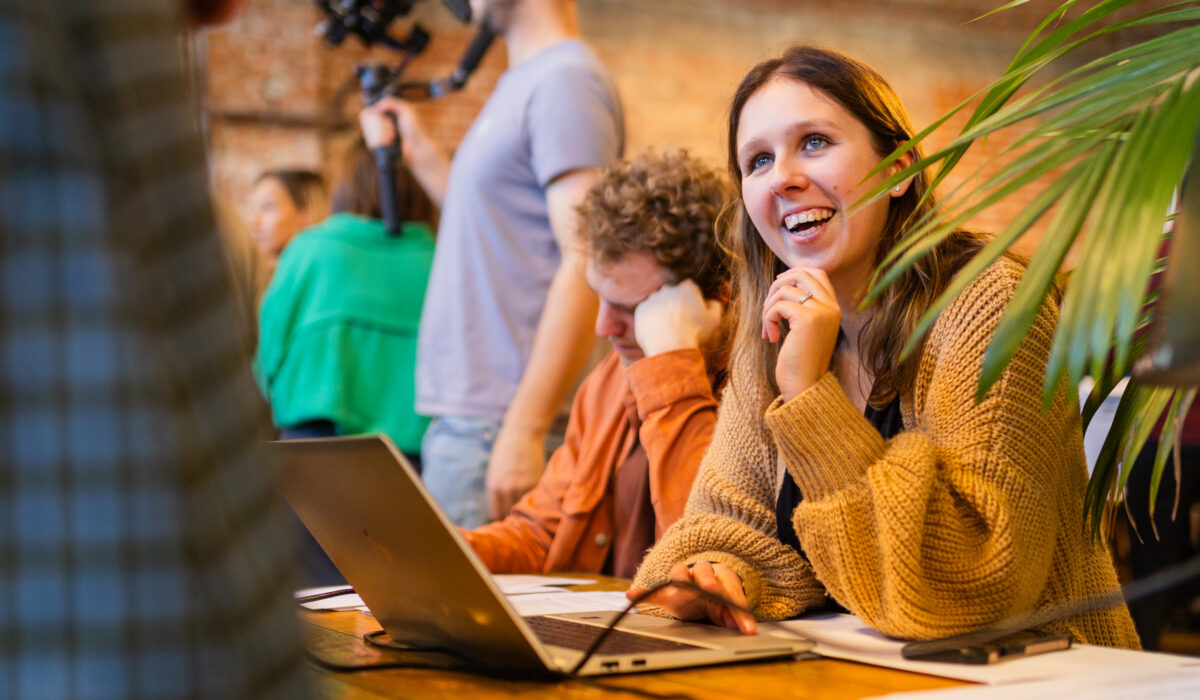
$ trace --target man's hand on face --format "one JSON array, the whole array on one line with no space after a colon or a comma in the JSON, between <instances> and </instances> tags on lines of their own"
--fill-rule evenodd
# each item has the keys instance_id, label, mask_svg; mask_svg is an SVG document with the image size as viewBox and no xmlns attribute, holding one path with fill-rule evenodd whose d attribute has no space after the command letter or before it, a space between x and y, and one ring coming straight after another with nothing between
<instances>
[{"instance_id":1,"label":"man's hand on face","mask_svg":"<svg viewBox=\"0 0 1200 700\"><path fill-rule=\"evenodd\" d=\"M706 300L695 283L689 279L675 285L664 285L637 305L634 315L636 340L647 357L679 349L698 348L720 325L723 308L722 302L715 300Z\"/></svg>"}]
</instances>

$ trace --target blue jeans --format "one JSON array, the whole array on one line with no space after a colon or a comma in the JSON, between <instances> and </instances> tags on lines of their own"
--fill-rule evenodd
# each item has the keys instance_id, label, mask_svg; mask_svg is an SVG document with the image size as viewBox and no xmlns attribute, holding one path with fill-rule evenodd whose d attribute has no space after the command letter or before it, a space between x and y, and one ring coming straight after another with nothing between
<instances>
[{"instance_id":1,"label":"blue jeans","mask_svg":"<svg viewBox=\"0 0 1200 700\"><path fill-rule=\"evenodd\" d=\"M424 436L422 446L422 477L427 489L454 524L469 529L477 528L489 522L488 502L486 490L486 474L490 455L502 421L490 419L446 415L434 417ZM562 444L564 437L563 422L557 421L551 428L546 441L547 457Z\"/></svg>"},{"instance_id":2,"label":"blue jeans","mask_svg":"<svg viewBox=\"0 0 1200 700\"><path fill-rule=\"evenodd\" d=\"M489 522L485 479L489 459L501 422L497 420L458 416L436 416L428 427L422 443L423 480L427 489L453 523L463 528L475 528Z\"/></svg>"}]
</instances>

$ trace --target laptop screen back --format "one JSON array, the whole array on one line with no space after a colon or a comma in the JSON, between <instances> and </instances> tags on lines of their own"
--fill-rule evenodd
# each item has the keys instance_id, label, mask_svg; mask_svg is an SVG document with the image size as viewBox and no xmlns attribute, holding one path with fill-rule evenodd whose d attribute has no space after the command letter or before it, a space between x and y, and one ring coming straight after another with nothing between
<instances>
[{"instance_id":1,"label":"laptop screen back","mask_svg":"<svg viewBox=\"0 0 1200 700\"><path fill-rule=\"evenodd\" d=\"M396 641L414 646L452 649L471 665L518 673L546 672L547 662L530 643L485 568L434 503L401 453L383 436L273 442L268 446L282 468L281 488L289 504L391 637Z\"/></svg>"}]
</instances>

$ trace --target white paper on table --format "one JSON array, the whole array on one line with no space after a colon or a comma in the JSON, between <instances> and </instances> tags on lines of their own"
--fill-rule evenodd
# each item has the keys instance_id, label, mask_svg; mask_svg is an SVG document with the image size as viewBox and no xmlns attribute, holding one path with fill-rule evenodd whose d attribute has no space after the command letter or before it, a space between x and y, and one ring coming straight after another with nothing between
<instances>
[{"instance_id":1,"label":"white paper on table","mask_svg":"<svg viewBox=\"0 0 1200 700\"><path fill-rule=\"evenodd\" d=\"M972 686L890 694L882 697L910 700L952 700L959 697L969 700L1006 700L1018 695L1023 700L1058 700L1071 697L1085 697L1091 700L1193 700L1200 695L1200 667L1182 666L1167 670L1135 671L1125 668L1115 672L1092 674L1054 680L995 686Z\"/></svg>"},{"instance_id":2,"label":"white paper on table","mask_svg":"<svg viewBox=\"0 0 1200 700\"><path fill-rule=\"evenodd\" d=\"M1017 658L994 664L968 664L905 660L899 652L906 642L891 639L868 627L855 615L828 614L778 623L818 643L813 651L820 655L966 681L995 685L1070 678L1080 680L1115 671L1123 671L1127 673L1156 672L1161 675L1186 667L1200 667L1200 658L1162 653L1135 651L1077 644L1066 650ZM771 631L763 625L763 631L786 637L786 632Z\"/></svg>"},{"instance_id":3,"label":"white paper on table","mask_svg":"<svg viewBox=\"0 0 1200 700\"><path fill-rule=\"evenodd\" d=\"M628 603L623 592L602 591L584 592L568 592L561 591L552 593L525 594L508 597L509 602L520 616L526 616L573 612L610 611L624 610Z\"/></svg>"},{"instance_id":4,"label":"white paper on table","mask_svg":"<svg viewBox=\"0 0 1200 700\"><path fill-rule=\"evenodd\" d=\"M562 592L562 586L590 584L595 583L595 579L586 579L518 574L499 574L492 577L504 595L520 595L534 593L553 593Z\"/></svg>"},{"instance_id":5,"label":"white paper on table","mask_svg":"<svg viewBox=\"0 0 1200 700\"><path fill-rule=\"evenodd\" d=\"M628 602L623 592L598 591L594 592L575 592L565 591L556 585L590 583L585 580L534 576L502 575L496 577L508 599L520 615L533 615L554 613L623 610ZM302 603L304 608L315 611L334 611L357 610L368 611L358 594L351 593L344 595ZM293 592L295 598L338 590L346 586L328 586L302 589ZM511 579L512 583L501 583L500 579Z\"/></svg>"},{"instance_id":6,"label":"white paper on table","mask_svg":"<svg viewBox=\"0 0 1200 700\"><path fill-rule=\"evenodd\" d=\"M365 610L365 606L360 597L355 592L342 595L303 603L300 605L307 609L315 611L326 611ZM344 585L299 589L294 592L294 597L297 598L324 593L346 588Z\"/></svg>"}]
</instances>

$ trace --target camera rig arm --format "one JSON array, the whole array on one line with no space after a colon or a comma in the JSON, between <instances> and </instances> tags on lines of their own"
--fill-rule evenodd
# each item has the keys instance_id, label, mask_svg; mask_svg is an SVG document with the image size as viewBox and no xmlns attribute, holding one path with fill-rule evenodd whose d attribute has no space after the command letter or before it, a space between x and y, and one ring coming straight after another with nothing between
<instances>
[{"instance_id":1,"label":"camera rig arm","mask_svg":"<svg viewBox=\"0 0 1200 700\"><path fill-rule=\"evenodd\" d=\"M430 96L434 98L440 97L462 88L470 76L476 69L489 48L496 37L496 33L485 15L477 32L451 75L431 84Z\"/></svg>"}]
</instances>

